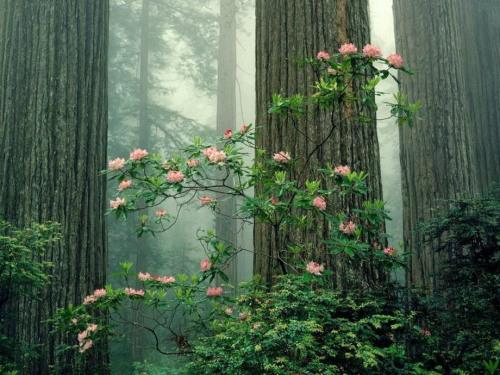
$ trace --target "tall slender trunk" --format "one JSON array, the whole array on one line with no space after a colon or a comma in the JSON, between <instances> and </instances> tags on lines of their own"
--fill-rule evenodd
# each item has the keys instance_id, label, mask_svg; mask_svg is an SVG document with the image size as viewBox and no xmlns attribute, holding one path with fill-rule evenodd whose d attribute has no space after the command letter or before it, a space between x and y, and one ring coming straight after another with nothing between
<instances>
[{"instance_id":1,"label":"tall slender trunk","mask_svg":"<svg viewBox=\"0 0 500 375\"><path fill-rule=\"evenodd\" d=\"M106 257L106 237L104 221L106 190L106 179L98 173L106 167L107 123L107 62L109 5L107 0L37 0L1 0L0 5L0 144L0 215L21 228L33 222L56 221L62 224L62 241L48 250L44 258L54 263L51 282L37 300L17 298L2 314L6 319L6 334L20 343L26 343L36 350L38 356L27 361L20 358L19 363L29 374L49 374L49 368L58 362L56 351L57 345L64 342L76 344L76 337L51 336L45 320L52 316L58 307L81 303L84 296L105 283ZM107 352L105 347L94 350L87 373L107 373ZM74 372L70 357L64 357L59 371L67 375Z\"/></svg>"},{"instance_id":2,"label":"tall slender trunk","mask_svg":"<svg viewBox=\"0 0 500 375\"><path fill-rule=\"evenodd\" d=\"M475 171L476 161L476 140L473 127L474 114L469 110L470 106L466 81L470 65L464 60L461 48L463 44L462 35L464 31L462 22L463 2L454 0L420 0L394 0L396 45L398 52L405 57L406 65L419 72L416 76L402 77L400 90L412 100L422 100L423 107L413 128L402 127L400 131L400 158L402 170L404 233L406 249L411 251L407 281L410 286L436 288L436 277L441 261L433 250L433 244L424 243L424 237L418 230L418 224L435 216L446 200L476 193L479 189Z\"/></svg>"},{"instance_id":3,"label":"tall slender trunk","mask_svg":"<svg viewBox=\"0 0 500 375\"><path fill-rule=\"evenodd\" d=\"M293 126L289 118L278 118L267 113L273 92L288 96L299 93L310 95L315 78L309 67L298 64L305 58L315 56L319 50L335 51L342 43L350 41L361 47L370 39L368 0L324 0L310 1L288 0L256 1L256 89L257 93L256 124L256 145L258 149L263 149L270 155L281 150L290 152L298 161L294 174L303 167L305 156L324 138L334 123L333 137L311 158L308 170L303 179L319 178L317 168L328 163L347 164L355 170L362 170L369 173L368 183L371 189L368 198L382 199L379 152L375 120L365 126L353 121L347 110L332 117L320 109L304 116L297 122L308 137L300 135ZM324 220L318 220L311 229L300 231L288 231L284 233L282 243L278 246L271 226L255 223L255 255L254 270L270 282L278 271L276 258L282 250L286 252L286 245L294 242L309 243L312 254L316 259L323 260L329 268L334 269L335 279L338 286L345 285L346 276L350 271L340 259L327 256L322 239L328 236L328 223ZM339 209L356 206L360 201L338 200L328 205ZM350 108L355 113L358 108ZM256 195L261 191L257 187Z\"/></svg>"},{"instance_id":4,"label":"tall slender trunk","mask_svg":"<svg viewBox=\"0 0 500 375\"><path fill-rule=\"evenodd\" d=\"M220 0L219 33L218 69L217 92L217 123L216 128L218 136L223 134L226 129L234 129L236 121L236 97L235 93L236 85L236 0ZM220 211L216 218L216 233L219 239L233 246L237 246L237 224L235 220L231 219L235 214L236 208L236 202L234 198L230 197L221 197L222 199L219 204ZM231 282L237 284L237 260L233 259L227 266L225 270ZM231 186L233 182L230 176L227 184Z\"/></svg>"},{"instance_id":5,"label":"tall slender trunk","mask_svg":"<svg viewBox=\"0 0 500 375\"><path fill-rule=\"evenodd\" d=\"M139 62L140 66L139 89L139 119L138 142L138 147L149 149L151 145L151 124L149 120L148 105L149 77L149 0L142 0L141 18L140 27L141 32L140 45L140 57ZM148 264L149 245L148 236L137 237L136 246L136 269L142 272L146 271ZM132 360L135 362L140 362L144 360L144 351L143 353L144 342L143 329L134 326L132 334ZM142 322L140 311L134 311L134 321ZM147 210L144 214L148 214Z\"/></svg>"}]
</instances>

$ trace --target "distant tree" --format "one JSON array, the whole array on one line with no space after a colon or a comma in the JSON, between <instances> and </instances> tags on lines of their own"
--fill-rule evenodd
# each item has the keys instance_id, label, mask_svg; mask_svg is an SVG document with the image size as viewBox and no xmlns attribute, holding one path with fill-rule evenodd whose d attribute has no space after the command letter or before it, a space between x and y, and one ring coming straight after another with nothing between
<instances>
[{"instance_id":1,"label":"distant tree","mask_svg":"<svg viewBox=\"0 0 500 375\"><path fill-rule=\"evenodd\" d=\"M107 0L42 0L33 2L28 0L5 0L0 2L0 140L3 150L0 156L0 216L18 227L26 227L35 222L55 221L61 224L62 240L46 249L44 259L53 263L52 278L37 298L16 298L1 309L6 319L5 334L19 343L27 345L34 355L17 359L26 374L48 374L51 368L67 375L79 371L71 356L57 356L58 345L65 342L76 344L76 337L51 336L46 321L58 307L81 303L84 296L105 283L106 271L106 233L104 223L106 180L98 172L106 167L107 137L107 80L109 4ZM100 374L107 373L107 350L103 344L87 364L86 373Z\"/></svg>"},{"instance_id":2,"label":"distant tree","mask_svg":"<svg viewBox=\"0 0 500 375\"><path fill-rule=\"evenodd\" d=\"M256 7L256 58L256 82L257 98L256 121L256 148L265 150L269 154L286 151L296 160L295 173L299 174L309 153L316 149L309 161L310 167L298 177L302 181L313 179L318 175L317 166L329 163L348 165L354 170L363 170L369 174L368 183L371 188L368 199L382 199L379 152L374 112L363 112L367 123L361 124L356 120L361 110L351 107L329 113L318 108L303 115L296 124L292 118L277 117L269 114L268 109L273 92L288 96L305 92L310 95L315 77L314 73L308 66L300 63L306 58L314 55L321 50L336 52L342 43L351 42L360 48L370 40L368 0L319 0L314 2L290 1L272 1L256 0ZM277 256L280 252L286 253L288 246L306 237L311 245L309 250L315 258L324 260L328 268L333 269L337 285L342 286L349 272L340 259L327 256L324 251L325 247L321 240L329 230L327 221L319 220L311 227L288 233L287 242L275 244L271 226L255 223L255 247L256 253L254 270L269 282L278 271ZM361 201L352 202L347 197L330 206L342 208L361 206ZM328 139L330 128L332 132Z\"/></svg>"}]
</instances>

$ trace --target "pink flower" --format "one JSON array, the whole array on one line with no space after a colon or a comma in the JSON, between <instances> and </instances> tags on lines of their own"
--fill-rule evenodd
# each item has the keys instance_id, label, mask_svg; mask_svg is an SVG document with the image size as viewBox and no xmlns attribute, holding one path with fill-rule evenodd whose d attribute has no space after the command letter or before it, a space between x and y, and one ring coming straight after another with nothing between
<instances>
[{"instance_id":1,"label":"pink flower","mask_svg":"<svg viewBox=\"0 0 500 375\"><path fill-rule=\"evenodd\" d=\"M162 283L167 284L175 282L177 280L172 276L159 276L154 278L154 280L155 280Z\"/></svg>"},{"instance_id":2,"label":"pink flower","mask_svg":"<svg viewBox=\"0 0 500 375\"><path fill-rule=\"evenodd\" d=\"M152 278L151 274L146 272L147 273L139 272L138 275L138 279L142 281L148 281L152 280Z\"/></svg>"},{"instance_id":3,"label":"pink flower","mask_svg":"<svg viewBox=\"0 0 500 375\"><path fill-rule=\"evenodd\" d=\"M318 57L316 58L322 60L320 59L326 60L330 59L330 54L326 51L319 51L316 56L316 57Z\"/></svg>"},{"instance_id":4,"label":"pink flower","mask_svg":"<svg viewBox=\"0 0 500 375\"><path fill-rule=\"evenodd\" d=\"M382 53L379 47L375 46L371 44L368 44L363 47L363 54L365 57L372 58L377 58L381 57Z\"/></svg>"},{"instance_id":5,"label":"pink flower","mask_svg":"<svg viewBox=\"0 0 500 375\"><path fill-rule=\"evenodd\" d=\"M114 200L112 200L111 199L110 204L111 209L116 209L120 207L120 206L124 206L126 203L125 199L123 198L118 197Z\"/></svg>"},{"instance_id":6,"label":"pink flower","mask_svg":"<svg viewBox=\"0 0 500 375\"><path fill-rule=\"evenodd\" d=\"M288 163L291 159L291 158L288 152L281 151L277 153L276 152L273 156L273 159L275 162L284 164Z\"/></svg>"},{"instance_id":7,"label":"pink flower","mask_svg":"<svg viewBox=\"0 0 500 375\"><path fill-rule=\"evenodd\" d=\"M125 159L121 158L115 158L117 159L110 160L108 163L108 167L111 171L115 171L119 170L123 168L125 164Z\"/></svg>"},{"instance_id":8,"label":"pink flower","mask_svg":"<svg viewBox=\"0 0 500 375\"><path fill-rule=\"evenodd\" d=\"M358 51L356 46L354 44L350 43L343 43L339 49L340 54L343 55L355 54Z\"/></svg>"},{"instance_id":9,"label":"pink flower","mask_svg":"<svg viewBox=\"0 0 500 375\"><path fill-rule=\"evenodd\" d=\"M79 350L82 353L89 349L93 346L93 342L89 337L90 334L94 332L99 328L96 324L89 324L86 329L78 334Z\"/></svg>"},{"instance_id":10,"label":"pink flower","mask_svg":"<svg viewBox=\"0 0 500 375\"><path fill-rule=\"evenodd\" d=\"M306 271L312 274L320 276L324 270L324 266L317 263L313 261L310 261L306 266Z\"/></svg>"},{"instance_id":11,"label":"pink flower","mask_svg":"<svg viewBox=\"0 0 500 375\"><path fill-rule=\"evenodd\" d=\"M223 295L223 288L221 287L209 287L207 290L206 295L209 297L218 297Z\"/></svg>"},{"instance_id":12,"label":"pink flower","mask_svg":"<svg viewBox=\"0 0 500 375\"><path fill-rule=\"evenodd\" d=\"M313 201L313 206L314 206L320 210L323 211L326 209L327 205L326 201L324 197L318 196L319 197L315 197Z\"/></svg>"},{"instance_id":13,"label":"pink flower","mask_svg":"<svg viewBox=\"0 0 500 375\"><path fill-rule=\"evenodd\" d=\"M203 206L209 205L213 202L215 201L212 197L205 195L200 197L200 204Z\"/></svg>"},{"instance_id":14,"label":"pink flower","mask_svg":"<svg viewBox=\"0 0 500 375\"><path fill-rule=\"evenodd\" d=\"M339 229L342 233L347 234L352 234L355 232L356 228L356 224L351 221L347 221L349 222L343 222L339 224Z\"/></svg>"},{"instance_id":15,"label":"pink flower","mask_svg":"<svg viewBox=\"0 0 500 375\"><path fill-rule=\"evenodd\" d=\"M346 166L339 165L334 168L334 172L337 174L344 176L348 175L351 171L350 167L345 165Z\"/></svg>"},{"instance_id":16,"label":"pink flower","mask_svg":"<svg viewBox=\"0 0 500 375\"><path fill-rule=\"evenodd\" d=\"M212 262L207 258L205 259L203 259L200 263L200 270L201 272L205 272L211 269L212 267Z\"/></svg>"},{"instance_id":17,"label":"pink flower","mask_svg":"<svg viewBox=\"0 0 500 375\"><path fill-rule=\"evenodd\" d=\"M148 151L144 149L141 149L137 148L130 153L130 159L133 160L137 161L142 159L148 156Z\"/></svg>"},{"instance_id":18,"label":"pink flower","mask_svg":"<svg viewBox=\"0 0 500 375\"><path fill-rule=\"evenodd\" d=\"M229 316L231 316L232 315L234 311L231 307L227 307L225 310L225 314Z\"/></svg>"},{"instance_id":19,"label":"pink flower","mask_svg":"<svg viewBox=\"0 0 500 375\"><path fill-rule=\"evenodd\" d=\"M396 250L392 247L388 247L383 250L384 254L391 256L394 255L395 251Z\"/></svg>"},{"instance_id":20,"label":"pink flower","mask_svg":"<svg viewBox=\"0 0 500 375\"><path fill-rule=\"evenodd\" d=\"M240 127L239 131L242 135L248 132L248 131L250 127L250 126L246 124L242 124Z\"/></svg>"},{"instance_id":21,"label":"pink flower","mask_svg":"<svg viewBox=\"0 0 500 375\"><path fill-rule=\"evenodd\" d=\"M161 218L159 217L163 217L167 215L167 212L163 209L158 209L157 211L156 209L155 216Z\"/></svg>"},{"instance_id":22,"label":"pink flower","mask_svg":"<svg viewBox=\"0 0 500 375\"><path fill-rule=\"evenodd\" d=\"M144 296L145 293L144 290L140 289L138 290L131 288L125 288L124 291L127 295L132 296Z\"/></svg>"},{"instance_id":23,"label":"pink flower","mask_svg":"<svg viewBox=\"0 0 500 375\"><path fill-rule=\"evenodd\" d=\"M97 298L103 297L107 295L107 293L106 289L100 288L102 289L98 289L94 291L94 296Z\"/></svg>"},{"instance_id":24,"label":"pink flower","mask_svg":"<svg viewBox=\"0 0 500 375\"><path fill-rule=\"evenodd\" d=\"M224 151L218 151L216 150L208 156L208 158L210 162L215 164L219 163L223 163L226 159L226 155Z\"/></svg>"},{"instance_id":25,"label":"pink flower","mask_svg":"<svg viewBox=\"0 0 500 375\"><path fill-rule=\"evenodd\" d=\"M431 336L431 334L430 330L424 327L423 326L420 330L420 334L424 336L428 336L427 337Z\"/></svg>"},{"instance_id":26,"label":"pink flower","mask_svg":"<svg viewBox=\"0 0 500 375\"><path fill-rule=\"evenodd\" d=\"M194 168L198 166L199 164L199 160L195 159L188 159L186 162L187 166L190 168Z\"/></svg>"},{"instance_id":27,"label":"pink flower","mask_svg":"<svg viewBox=\"0 0 500 375\"><path fill-rule=\"evenodd\" d=\"M231 138L233 135L233 131L231 129L227 129L224 133L224 138L227 139Z\"/></svg>"},{"instance_id":28,"label":"pink flower","mask_svg":"<svg viewBox=\"0 0 500 375\"><path fill-rule=\"evenodd\" d=\"M214 147L207 147L209 148L205 148L202 152L205 157L209 158L209 156L213 154L213 153L219 151Z\"/></svg>"},{"instance_id":29,"label":"pink flower","mask_svg":"<svg viewBox=\"0 0 500 375\"><path fill-rule=\"evenodd\" d=\"M122 191L127 189L131 187L133 183L132 184L132 180L124 180L119 184L118 189L118 191Z\"/></svg>"},{"instance_id":30,"label":"pink flower","mask_svg":"<svg viewBox=\"0 0 500 375\"><path fill-rule=\"evenodd\" d=\"M403 66L404 62L403 58L398 54L394 54L396 53L389 55L387 58L389 65L390 65L396 68L400 68Z\"/></svg>"},{"instance_id":31,"label":"pink flower","mask_svg":"<svg viewBox=\"0 0 500 375\"><path fill-rule=\"evenodd\" d=\"M91 304L95 302L96 302L97 298L92 294L93 295L89 295L85 297L84 296L83 304L86 305Z\"/></svg>"},{"instance_id":32,"label":"pink flower","mask_svg":"<svg viewBox=\"0 0 500 375\"><path fill-rule=\"evenodd\" d=\"M169 171L167 175L167 181L170 183L179 183L183 181L185 176L184 175L181 171Z\"/></svg>"}]
</instances>

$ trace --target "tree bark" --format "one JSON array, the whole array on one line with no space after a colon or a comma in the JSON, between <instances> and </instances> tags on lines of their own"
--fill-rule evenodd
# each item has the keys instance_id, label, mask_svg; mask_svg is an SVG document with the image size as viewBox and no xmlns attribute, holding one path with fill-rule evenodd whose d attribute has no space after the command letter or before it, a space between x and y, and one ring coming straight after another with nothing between
<instances>
[{"instance_id":1,"label":"tree bark","mask_svg":"<svg viewBox=\"0 0 500 375\"><path fill-rule=\"evenodd\" d=\"M469 110L470 102L466 88L467 79L469 67L463 56L462 19L463 4L459 1L451 0L433 1L394 0L394 7L396 43L397 50L405 59L405 65L416 71L417 75L401 77L401 91L413 101L421 100L423 107L413 128L404 127L400 128L400 157L402 173L404 232L406 250L411 251L407 276L408 286L435 289L440 260L433 250L433 244L425 243L422 233L417 230L419 224L435 216L446 200L477 193L479 184L474 169L477 165L475 129L469 125L475 123L474 114Z\"/></svg>"},{"instance_id":2,"label":"tree bark","mask_svg":"<svg viewBox=\"0 0 500 375\"><path fill-rule=\"evenodd\" d=\"M52 280L38 300L18 299L7 308L10 316L6 329L7 335L36 349L38 357L29 359L28 363L19 362L31 374L48 374L50 367L57 363L56 346L68 340L72 344L76 344L76 337L66 338L49 335L49 327L43 322L52 316L57 308L82 302L83 297L95 289L104 286L106 266L106 234L104 220L106 189L106 178L98 173L106 167L107 123L107 82L108 0L38 0L1 0L0 5L0 141L2 149L0 156L0 215L21 228L34 222L56 221L62 224L63 240L47 252L45 258L53 263ZM105 347L101 347L91 355L88 373L107 373L107 352ZM66 374L72 374L71 363L61 362L61 371Z\"/></svg>"},{"instance_id":3,"label":"tree bark","mask_svg":"<svg viewBox=\"0 0 500 375\"><path fill-rule=\"evenodd\" d=\"M226 129L235 129L236 117L236 14L236 0L220 0L219 31L218 69L217 82L217 120L216 131L219 136L223 134ZM218 238L224 242L235 247L237 246L237 225L236 220L230 218L235 216L236 208L236 202L234 198L230 196L221 196L218 204L219 212L216 217L216 233ZM232 259L224 270L230 280L235 286L237 283L237 259ZM233 181L230 176L228 183L231 187Z\"/></svg>"},{"instance_id":4,"label":"tree bark","mask_svg":"<svg viewBox=\"0 0 500 375\"><path fill-rule=\"evenodd\" d=\"M318 110L299 119L299 126L309 137L304 137L295 130L289 118L281 118L268 114L272 93L279 93L288 96L299 93L309 95L315 78L310 68L298 63L304 59L315 56L319 50L336 51L342 43L351 42L361 47L370 41L368 0L322 0L312 1L288 0L256 1L256 93L257 97L256 118L256 148L266 150L268 157L281 150L290 152L292 157L297 159L297 167L292 171L295 175L303 167L305 156L324 139L332 125L332 118L323 111ZM335 126L333 135L312 158L307 172L301 179L313 179L318 177L317 168L331 163L349 165L353 170L369 172L368 184L371 189L368 199L382 199L379 152L375 121L361 126L348 112L356 113L357 107L336 113L334 117ZM342 287L345 283L345 277L349 271L339 257L333 258L327 255L322 239L327 238L329 230L327 221L322 220L314 223L313 229L301 231L288 231L283 242L276 241L273 227L255 222L255 252L254 271L259 274L268 282L272 282L273 276L279 272L276 258L287 245L296 242L310 244L309 252L315 260L322 260L334 272L336 285ZM329 203L330 211L345 210L361 203L357 201L338 200ZM256 195L260 192L257 186Z\"/></svg>"}]
</instances>

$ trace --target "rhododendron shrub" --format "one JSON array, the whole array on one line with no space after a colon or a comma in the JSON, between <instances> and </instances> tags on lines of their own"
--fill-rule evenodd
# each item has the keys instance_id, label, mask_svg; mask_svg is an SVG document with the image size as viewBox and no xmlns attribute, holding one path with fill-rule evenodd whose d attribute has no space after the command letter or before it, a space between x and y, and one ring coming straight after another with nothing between
<instances>
[{"instance_id":1,"label":"rhododendron shrub","mask_svg":"<svg viewBox=\"0 0 500 375\"><path fill-rule=\"evenodd\" d=\"M275 239L279 242L290 228L309 228L316 218L326 218L330 225L329 237L323 239L330 254L348 259L351 266L361 269L367 277L352 284L362 288L380 288L386 281L372 269L388 271L403 264L401 254L384 252L387 239L382 229L387 216L383 202L366 200L361 207L344 209L338 202L345 198L355 198L362 202L369 188L366 184L367 174L335 160L319 168L317 179L303 182L292 173L298 159L305 158L305 169L311 155L295 155L289 150L274 150L269 154L256 149L257 159L248 161L248 149L254 149L254 126L245 123L238 131L227 131L212 143L198 137L178 153L164 157L139 148L132 151L127 161L119 157L112 160L106 173L117 187L116 195L110 199L110 212L118 218L125 219L133 212L156 212L152 216L141 215L137 235L161 233L175 225L178 216L185 207L195 205L204 215L219 213L219 202L232 198L238 199L238 209L232 219L244 222L258 221L273 226ZM227 319L252 323L252 330L268 327L270 322L252 321L253 311L235 301L229 281L223 269L239 252L251 250L218 239L214 232L209 229L195 233L205 253L199 273L192 275L153 275L142 269L132 271L132 265L128 263L121 265L127 288L116 289L106 285L106 293L91 293L85 303L59 315L57 324L75 337L75 348L85 353L92 347L79 345L76 337L92 323L100 328L92 332L92 343L107 333L101 311L111 311L111 319L141 327L153 336L158 352L169 354L169 339L177 344L177 353L191 353L194 336L188 336L189 332L211 334L212 326L210 322ZM372 45L359 54L353 46L345 46L340 53L322 52L307 61L319 77L313 94L307 98L299 95L289 98L274 95L270 112L280 115L301 116L310 104L333 108L355 101L371 110L375 109L374 90L380 81L392 76L395 66L381 57ZM298 239L278 254L273 255L284 273L284 282L300 285L320 295L335 275L315 255L308 243ZM139 322L128 320L120 311L124 305L137 310L142 304L151 312ZM411 121L413 110L401 101L391 104L395 116L401 121ZM311 322L300 321L297 326L306 336L319 335L322 328ZM359 97L349 94L356 79L364 83ZM166 211L161 206L168 202L177 209ZM394 317L381 318L380 324L389 324ZM189 326L180 328L176 323L182 318ZM367 361L366 366L377 366L377 359ZM313 308L320 300L312 297L311 304ZM258 185L256 195L249 193ZM360 122L366 121L360 110Z\"/></svg>"}]
</instances>

